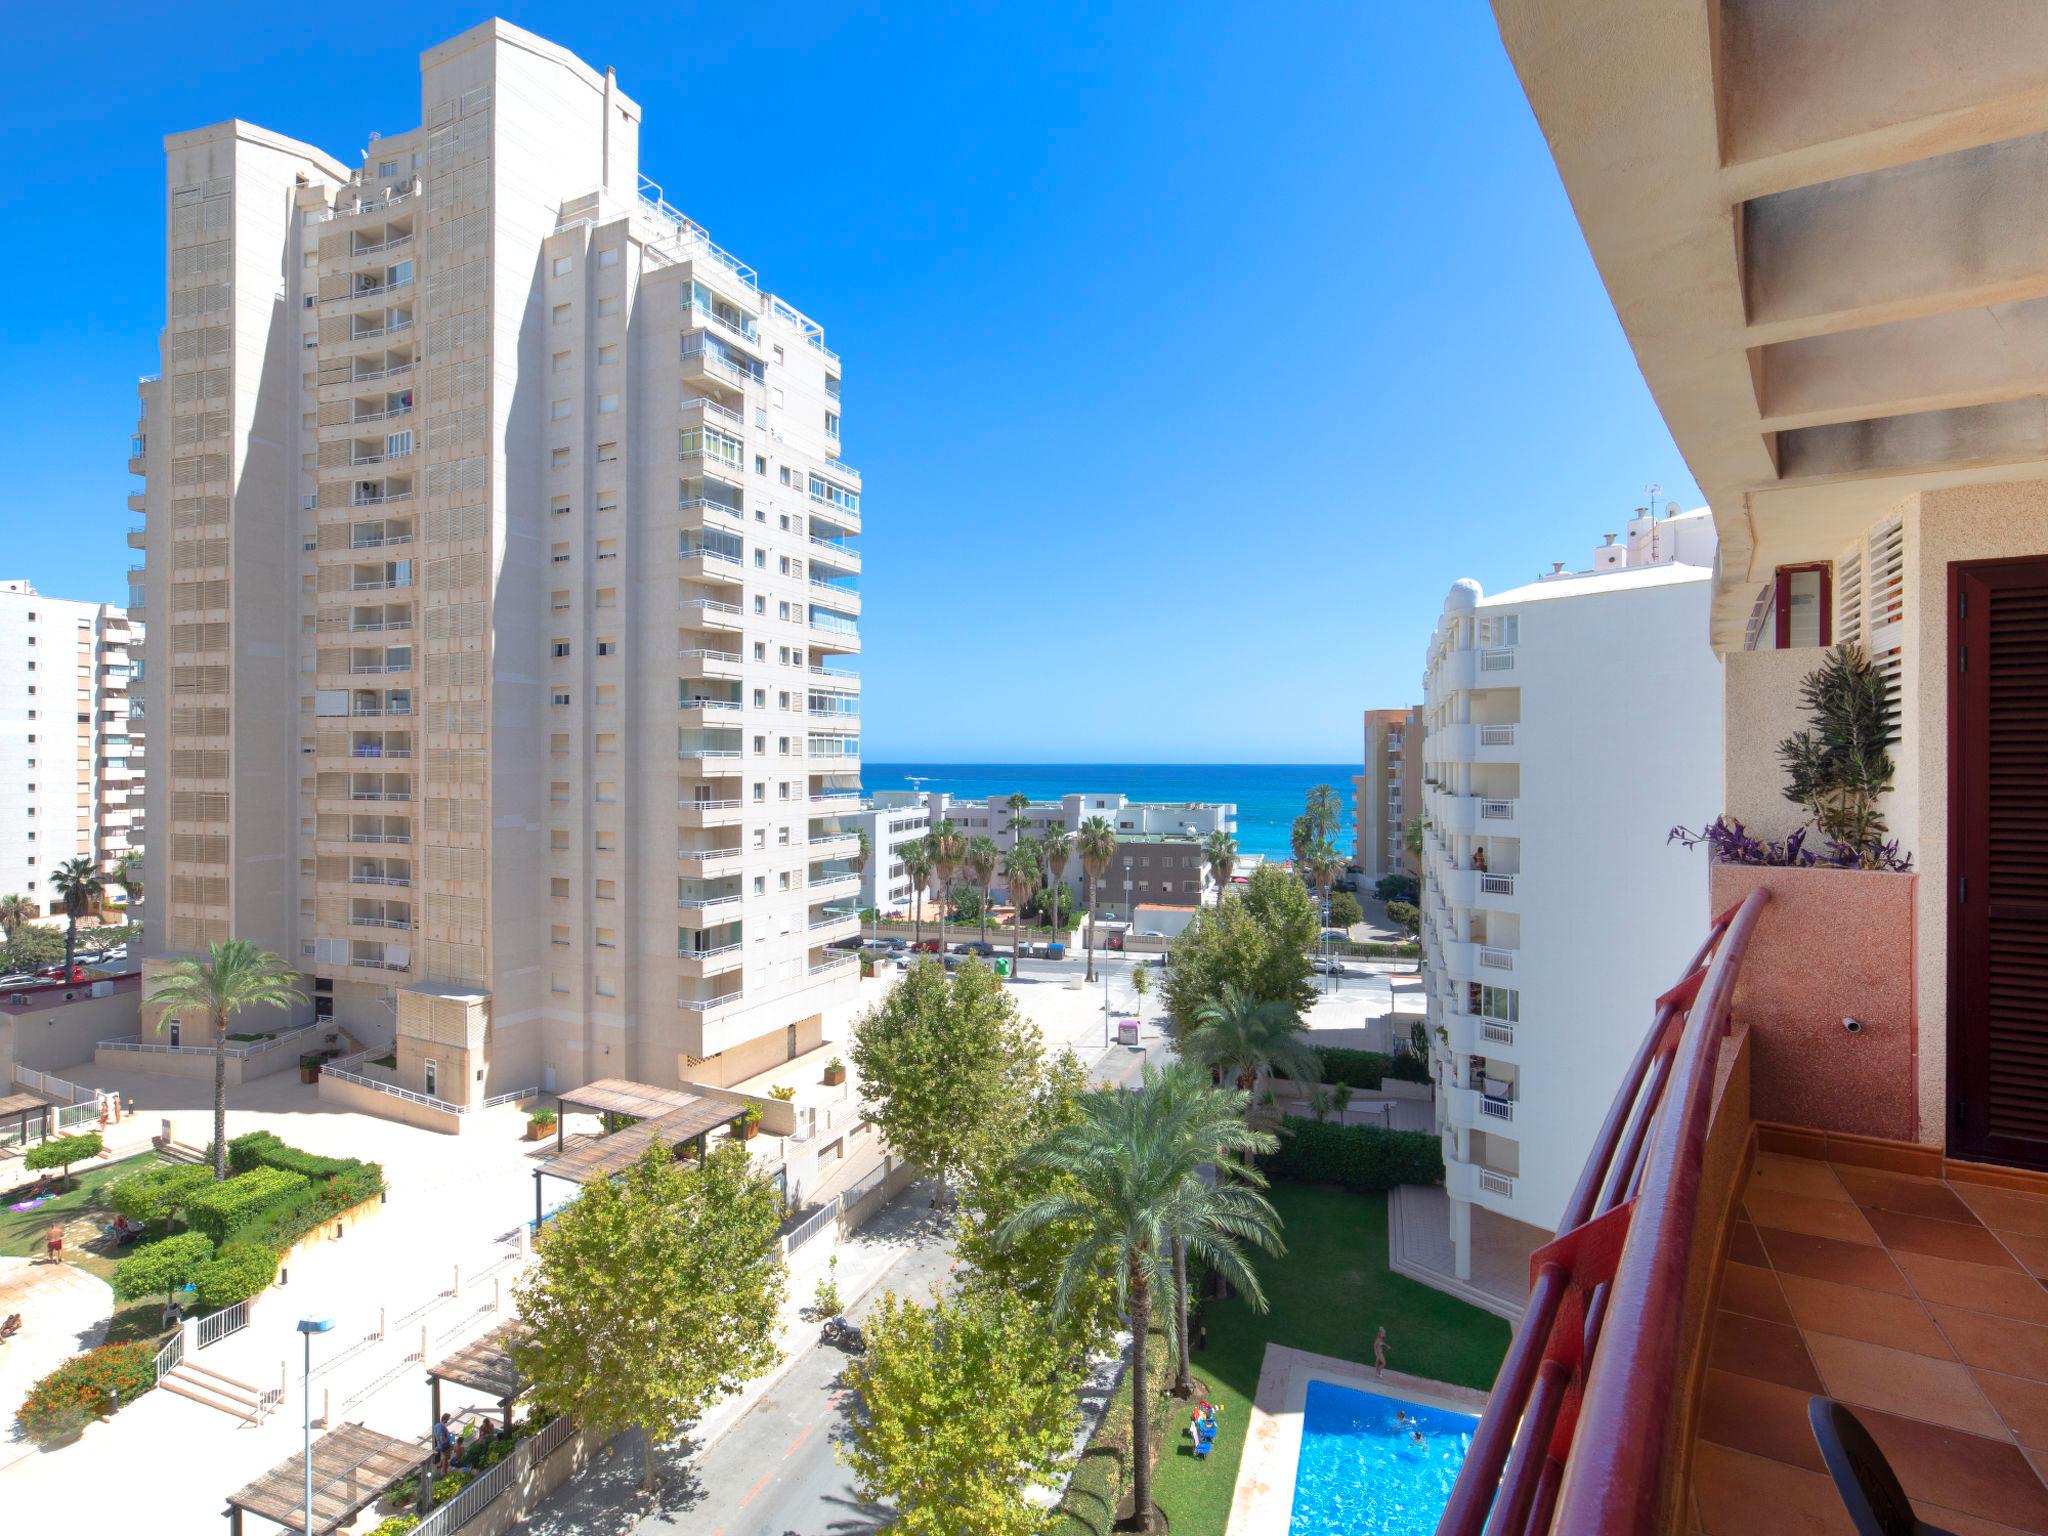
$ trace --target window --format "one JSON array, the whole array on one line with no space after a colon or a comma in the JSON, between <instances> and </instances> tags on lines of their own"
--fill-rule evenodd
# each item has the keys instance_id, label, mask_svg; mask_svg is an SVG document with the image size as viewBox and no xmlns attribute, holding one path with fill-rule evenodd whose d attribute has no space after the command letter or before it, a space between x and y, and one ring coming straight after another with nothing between
<instances>
[{"instance_id":1,"label":"window","mask_svg":"<svg viewBox=\"0 0 2048 1536\"><path fill-rule=\"evenodd\" d=\"M1828 646L1832 639L1831 565L1817 564L1778 567L1775 574L1775 644L1778 649Z\"/></svg>"},{"instance_id":2,"label":"window","mask_svg":"<svg viewBox=\"0 0 2048 1536\"><path fill-rule=\"evenodd\" d=\"M618 554L617 539L602 538L597 541L596 557L599 561L616 559Z\"/></svg>"},{"instance_id":3,"label":"window","mask_svg":"<svg viewBox=\"0 0 2048 1536\"><path fill-rule=\"evenodd\" d=\"M766 891L766 877L762 875L755 875L752 880L752 894L757 896L764 895Z\"/></svg>"},{"instance_id":4,"label":"window","mask_svg":"<svg viewBox=\"0 0 2048 1536\"><path fill-rule=\"evenodd\" d=\"M571 646L568 640L554 640L550 646L550 656L555 659L563 659L569 657L571 653Z\"/></svg>"},{"instance_id":5,"label":"window","mask_svg":"<svg viewBox=\"0 0 2048 1536\"><path fill-rule=\"evenodd\" d=\"M556 497L552 499L551 514L555 516L563 516L568 514L572 508L571 498L566 497Z\"/></svg>"},{"instance_id":6,"label":"window","mask_svg":"<svg viewBox=\"0 0 2048 1536\"><path fill-rule=\"evenodd\" d=\"M595 787L594 798L597 803L608 804L616 802L617 796L617 787L615 783L606 781L599 781Z\"/></svg>"},{"instance_id":7,"label":"window","mask_svg":"<svg viewBox=\"0 0 2048 1536\"><path fill-rule=\"evenodd\" d=\"M756 547L753 551L753 563L756 568L765 569L766 561L766 550Z\"/></svg>"},{"instance_id":8,"label":"window","mask_svg":"<svg viewBox=\"0 0 2048 1536\"><path fill-rule=\"evenodd\" d=\"M617 651L617 641L609 639L599 639L596 644L596 654L600 657L607 657L615 655Z\"/></svg>"},{"instance_id":9,"label":"window","mask_svg":"<svg viewBox=\"0 0 2048 1536\"><path fill-rule=\"evenodd\" d=\"M778 409L782 409L785 403L784 390L779 387L771 387L772 404Z\"/></svg>"},{"instance_id":10,"label":"window","mask_svg":"<svg viewBox=\"0 0 2048 1536\"><path fill-rule=\"evenodd\" d=\"M616 706L618 698L618 685L606 683L598 685L596 702L600 708Z\"/></svg>"},{"instance_id":11,"label":"window","mask_svg":"<svg viewBox=\"0 0 2048 1536\"><path fill-rule=\"evenodd\" d=\"M791 845L792 838L791 829L786 825L778 828L778 835L777 840L778 846L786 847Z\"/></svg>"},{"instance_id":12,"label":"window","mask_svg":"<svg viewBox=\"0 0 2048 1536\"><path fill-rule=\"evenodd\" d=\"M617 296L599 298L597 302L597 313L600 318L612 317L618 315L620 302Z\"/></svg>"},{"instance_id":13,"label":"window","mask_svg":"<svg viewBox=\"0 0 2048 1536\"><path fill-rule=\"evenodd\" d=\"M552 322L556 325L564 325L571 322L574 307L568 303L562 303L553 306L552 315Z\"/></svg>"},{"instance_id":14,"label":"window","mask_svg":"<svg viewBox=\"0 0 2048 1536\"><path fill-rule=\"evenodd\" d=\"M784 349L779 345L773 345L772 349L774 361L779 364L785 362Z\"/></svg>"},{"instance_id":15,"label":"window","mask_svg":"<svg viewBox=\"0 0 2048 1536\"><path fill-rule=\"evenodd\" d=\"M551 410L551 418L555 420L563 420L568 419L571 413L571 403L566 397L552 401Z\"/></svg>"},{"instance_id":16,"label":"window","mask_svg":"<svg viewBox=\"0 0 2048 1536\"><path fill-rule=\"evenodd\" d=\"M565 877L550 877L550 897L565 899L570 895L570 881Z\"/></svg>"},{"instance_id":17,"label":"window","mask_svg":"<svg viewBox=\"0 0 2048 1536\"><path fill-rule=\"evenodd\" d=\"M601 249L597 252L597 265L599 269L606 269L616 266L620 259L620 251L617 247Z\"/></svg>"},{"instance_id":18,"label":"window","mask_svg":"<svg viewBox=\"0 0 2048 1536\"><path fill-rule=\"evenodd\" d=\"M778 877L779 889L785 893L792 888L791 882L792 876L790 871L784 871L779 873Z\"/></svg>"},{"instance_id":19,"label":"window","mask_svg":"<svg viewBox=\"0 0 2048 1536\"><path fill-rule=\"evenodd\" d=\"M597 463L609 463L616 462L618 457L618 444L614 441L599 443L597 453Z\"/></svg>"},{"instance_id":20,"label":"window","mask_svg":"<svg viewBox=\"0 0 2048 1536\"><path fill-rule=\"evenodd\" d=\"M792 472L789 466L784 465L779 467L780 483L785 486L793 486Z\"/></svg>"},{"instance_id":21,"label":"window","mask_svg":"<svg viewBox=\"0 0 2048 1536\"><path fill-rule=\"evenodd\" d=\"M616 733L599 732L595 738L595 751L600 754L616 754L618 750L618 738ZM600 847L602 847L605 834L599 833Z\"/></svg>"},{"instance_id":22,"label":"window","mask_svg":"<svg viewBox=\"0 0 2048 1536\"><path fill-rule=\"evenodd\" d=\"M766 600L764 595L756 595L753 600L753 612L757 615L766 616Z\"/></svg>"},{"instance_id":23,"label":"window","mask_svg":"<svg viewBox=\"0 0 2048 1536\"><path fill-rule=\"evenodd\" d=\"M619 346L615 344L605 344L598 347L596 360L599 367L609 367L617 364L619 360Z\"/></svg>"},{"instance_id":24,"label":"window","mask_svg":"<svg viewBox=\"0 0 2048 1536\"><path fill-rule=\"evenodd\" d=\"M565 350L554 353L552 357L552 371L556 373L569 371L571 359L571 353Z\"/></svg>"},{"instance_id":25,"label":"window","mask_svg":"<svg viewBox=\"0 0 2048 1536\"><path fill-rule=\"evenodd\" d=\"M755 474L765 476L767 471L767 461L764 455L756 455L754 462Z\"/></svg>"},{"instance_id":26,"label":"window","mask_svg":"<svg viewBox=\"0 0 2048 1536\"><path fill-rule=\"evenodd\" d=\"M766 747L766 737L762 735L755 735L752 740L752 748L754 755L765 755Z\"/></svg>"},{"instance_id":27,"label":"window","mask_svg":"<svg viewBox=\"0 0 2048 1536\"><path fill-rule=\"evenodd\" d=\"M554 802L566 802L569 798L569 785L565 782L557 781L550 784L550 799Z\"/></svg>"},{"instance_id":28,"label":"window","mask_svg":"<svg viewBox=\"0 0 2048 1536\"><path fill-rule=\"evenodd\" d=\"M753 703L756 708L764 708L766 703L766 689L757 687L753 692Z\"/></svg>"},{"instance_id":29,"label":"window","mask_svg":"<svg viewBox=\"0 0 2048 1536\"><path fill-rule=\"evenodd\" d=\"M840 416L834 412L826 411L825 416L825 429L828 436L836 441L840 436Z\"/></svg>"},{"instance_id":30,"label":"window","mask_svg":"<svg viewBox=\"0 0 2048 1536\"><path fill-rule=\"evenodd\" d=\"M778 740L778 755L789 755L791 748L791 738L782 735Z\"/></svg>"},{"instance_id":31,"label":"window","mask_svg":"<svg viewBox=\"0 0 2048 1536\"><path fill-rule=\"evenodd\" d=\"M551 457L551 469L565 469L572 465L571 449L567 447L557 447L552 450Z\"/></svg>"},{"instance_id":32,"label":"window","mask_svg":"<svg viewBox=\"0 0 2048 1536\"><path fill-rule=\"evenodd\" d=\"M1478 627L1478 644L1484 648L1504 648L1518 645L1519 624L1518 615L1508 614L1481 618Z\"/></svg>"},{"instance_id":33,"label":"window","mask_svg":"<svg viewBox=\"0 0 2048 1536\"><path fill-rule=\"evenodd\" d=\"M569 736L565 733L552 733L551 738L551 752L555 754L566 754L569 748Z\"/></svg>"},{"instance_id":34,"label":"window","mask_svg":"<svg viewBox=\"0 0 2048 1536\"><path fill-rule=\"evenodd\" d=\"M755 660L763 662L766 658L766 643L756 641L753 647L753 655Z\"/></svg>"},{"instance_id":35,"label":"window","mask_svg":"<svg viewBox=\"0 0 2048 1536\"><path fill-rule=\"evenodd\" d=\"M569 928L565 925L551 925L551 943L558 946L568 946L571 941Z\"/></svg>"},{"instance_id":36,"label":"window","mask_svg":"<svg viewBox=\"0 0 2048 1536\"><path fill-rule=\"evenodd\" d=\"M619 407L619 395L615 393L603 393L598 396L598 414L608 414L615 413Z\"/></svg>"},{"instance_id":37,"label":"window","mask_svg":"<svg viewBox=\"0 0 2048 1536\"><path fill-rule=\"evenodd\" d=\"M601 587L597 590L595 606L598 610L616 609L618 605L618 592L616 587ZM599 559L610 558L600 553Z\"/></svg>"},{"instance_id":38,"label":"window","mask_svg":"<svg viewBox=\"0 0 2048 1536\"><path fill-rule=\"evenodd\" d=\"M551 563L568 563L571 558L571 547L567 542L552 544L551 549Z\"/></svg>"},{"instance_id":39,"label":"window","mask_svg":"<svg viewBox=\"0 0 2048 1536\"><path fill-rule=\"evenodd\" d=\"M571 705L571 693L567 690L552 690L550 698L551 705L562 707Z\"/></svg>"},{"instance_id":40,"label":"window","mask_svg":"<svg viewBox=\"0 0 2048 1536\"><path fill-rule=\"evenodd\" d=\"M755 782L752 786L752 798L756 803L765 802L765 782Z\"/></svg>"},{"instance_id":41,"label":"window","mask_svg":"<svg viewBox=\"0 0 2048 1536\"><path fill-rule=\"evenodd\" d=\"M594 892L596 899L607 901L616 899L616 882L611 879L599 878L594 881Z\"/></svg>"},{"instance_id":42,"label":"window","mask_svg":"<svg viewBox=\"0 0 2048 1536\"><path fill-rule=\"evenodd\" d=\"M573 257L565 255L554 258L552 264L552 274L557 277L569 275L573 270Z\"/></svg>"}]
</instances>

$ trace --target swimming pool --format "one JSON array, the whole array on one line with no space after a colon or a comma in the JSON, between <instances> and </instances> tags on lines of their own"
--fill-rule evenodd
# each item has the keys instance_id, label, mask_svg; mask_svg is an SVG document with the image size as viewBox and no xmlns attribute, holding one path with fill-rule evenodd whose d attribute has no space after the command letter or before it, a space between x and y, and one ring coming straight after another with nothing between
<instances>
[{"instance_id":1,"label":"swimming pool","mask_svg":"<svg viewBox=\"0 0 2048 1536\"><path fill-rule=\"evenodd\" d=\"M1477 1421L1475 1417L1316 1380L1306 1383L1303 1432L1288 1536L1431 1536L1445 1507ZM1419 1429L1421 1445L1412 1437Z\"/></svg>"}]
</instances>

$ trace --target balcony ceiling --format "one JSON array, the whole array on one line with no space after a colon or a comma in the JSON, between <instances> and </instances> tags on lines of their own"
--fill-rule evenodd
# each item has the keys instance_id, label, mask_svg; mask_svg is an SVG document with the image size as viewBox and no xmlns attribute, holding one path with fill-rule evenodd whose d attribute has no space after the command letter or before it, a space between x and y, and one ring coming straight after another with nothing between
<instances>
[{"instance_id":1,"label":"balcony ceiling","mask_svg":"<svg viewBox=\"0 0 2048 1536\"><path fill-rule=\"evenodd\" d=\"M1775 565L1831 556L1906 493L1971 481L2047 477L2048 473L2048 144L2048 8L2027 0L1949 0L1937 6L1870 0L1494 0L1496 20L1647 382L1714 512L1721 546L1713 615L1716 647L1739 648L1752 599Z\"/></svg>"}]
</instances>

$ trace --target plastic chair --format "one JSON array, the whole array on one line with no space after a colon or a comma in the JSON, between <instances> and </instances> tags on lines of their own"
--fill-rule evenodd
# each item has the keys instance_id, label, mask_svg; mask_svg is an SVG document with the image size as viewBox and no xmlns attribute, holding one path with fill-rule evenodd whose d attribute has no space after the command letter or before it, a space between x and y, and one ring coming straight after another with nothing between
<instances>
[{"instance_id":1,"label":"plastic chair","mask_svg":"<svg viewBox=\"0 0 2048 1536\"><path fill-rule=\"evenodd\" d=\"M1844 1507L1859 1536L1954 1536L1949 1531L1919 1520L1882 1451L1850 1409L1828 1397L1814 1396L1809 1399L1809 1424Z\"/></svg>"}]
</instances>

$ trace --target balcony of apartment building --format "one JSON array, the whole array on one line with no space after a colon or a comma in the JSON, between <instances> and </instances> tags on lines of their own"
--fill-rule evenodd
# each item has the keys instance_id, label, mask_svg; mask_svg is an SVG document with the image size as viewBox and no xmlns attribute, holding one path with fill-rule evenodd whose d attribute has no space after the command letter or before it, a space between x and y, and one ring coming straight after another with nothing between
<instances>
[{"instance_id":1,"label":"balcony of apartment building","mask_svg":"<svg viewBox=\"0 0 2048 1536\"><path fill-rule=\"evenodd\" d=\"M857 654L861 648L856 614L813 601L808 608L809 648L814 654L835 655Z\"/></svg>"},{"instance_id":2,"label":"balcony of apartment building","mask_svg":"<svg viewBox=\"0 0 2048 1536\"><path fill-rule=\"evenodd\" d=\"M1445 1026L1449 1048L1454 1056L1485 1056L1496 1050L1512 1053L1516 1050L1519 1030L1519 990L1513 986L1490 982L1453 982L1439 990L1436 1014Z\"/></svg>"},{"instance_id":3,"label":"balcony of apartment building","mask_svg":"<svg viewBox=\"0 0 2048 1536\"><path fill-rule=\"evenodd\" d=\"M715 424L701 423L680 427L678 433L678 458L683 476L700 478L739 477L745 471L746 449L743 437Z\"/></svg>"},{"instance_id":4,"label":"balcony of apartment building","mask_svg":"<svg viewBox=\"0 0 2048 1536\"><path fill-rule=\"evenodd\" d=\"M738 870L744 855L738 825L726 828L706 829L688 832L680 838L677 850L677 870L683 876L712 878Z\"/></svg>"},{"instance_id":5,"label":"balcony of apartment building","mask_svg":"<svg viewBox=\"0 0 2048 1536\"><path fill-rule=\"evenodd\" d=\"M327 356L347 358L354 363L371 357L382 363L397 341L412 339L414 323L413 309L409 303L388 304L380 303L350 313L347 317L347 328L344 334L331 340L323 337L320 348Z\"/></svg>"},{"instance_id":6,"label":"balcony of apartment building","mask_svg":"<svg viewBox=\"0 0 2048 1536\"><path fill-rule=\"evenodd\" d=\"M358 856L348 860L346 883L353 886L383 889L409 889L413 884L412 862L406 857Z\"/></svg>"},{"instance_id":7,"label":"balcony of apartment building","mask_svg":"<svg viewBox=\"0 0 2048 1536\"><path fill-rule=\"evenodd\" d=\"M730 408L740 408L747 389L760 387L766 375L762 362L709 328L684 329L680 342L681 382L695 391L712 396Z\"/></svg>"},{"instance_id":8,"label":"balcony of apartment building","mask_svg":"<svg viewBox=\"0 0 2048 1536\"><path fill-rule=\"evenodd\" d=\"M809 942L813 947L828 946L838 940L858 935L860 923L858 908L843 897L827 896L823 898L812 892L807 919Z\"/></svg>"},{"instance_id":9,"label":"balcony of apartment building","mask_svg":"<svg viewBox=\"0 0 2048 1536\"><path fill-rule=\"evenodd\" d=\"M1518 887L1520 838L1512 836L1490 835L1457 838L1433 864L1433 874L1448 905L1459 908L1486 908L1507 912L1520 912Z\"/></svg>"},{"instance_id":10,"label":"balcony of apartment building","mask_svg":"<svg viewBox=\"0 0 2048 1536\"><path fill-rule=\"evenodd\" d=\"M358 806L409 803L413 795L414 781L408 772L358 771L320 772L315 776L314 791L318 810L346 813Z\"/></svg>"},{"instance_id":11,"label":"balcony of apartment building","mask_svg":"<svg viewBox=\"0 0 2048 1536\"><path fill-rule=\"evenodd\" d=\"M410 717L413 713L412 689L406 688L359 687L348 690L346 714L352 718L375 718Z\"/></svg>"},{"instance_id":12,"label":"balcony of apartment building","mask_svg":"<svg viewBox=\"0 0 2048 1536\"><path fill-rule=\"evenodd\" d=\"M347 549L353 551L379 550L410 545L414 539L414 520L407 516L357 518L348 524Z\"/></svg>"},{"instance_id":13,"label":"balcony of apartment building","mask_svg":"<svg viewBox=\"0 0 2048 1536\"><path fill-rule=\"evenodd\" d=\"M346 590L353 593L368 593L411 588L413 582L412 561L404 559L366 560L357 558L347 567Z\"/></svg>"},{"instance_id":14,"label":"balcony of apartment building","mask_svg":"<svg viewBox=\"0 0 2048 1536\"><path fill-rule=\"evenodd\" d=\"M1518 824L1520 771L1517 763L1485 763L1472 765L1446 764L1438 770L1447 776L1425 789L1425 811L1445 838L1491 836L1514 832Z\"/></svg>"},{"instance_id":15,"label":"balcony of apartment building","mask_svg":"<svg viewBox=\"0 0 2048 1536\"><path fill-rule=\"evenodd\" d=\"M696 762L738 760L743 756L743 733L737 726L726 728L685 725L678 728L677 756L680 760Z\"/></svg>"},{"instance_id":16,"label":"balcony of apartment building","mask_svg":"<svg viewBox=\"0 0 2048 1536\"><path fill-rule=\"evenodd\" d=\"M860 488L812 472L807 478L811 535L830 538L857 535L861 529ZM854 478L849 466L835 464L834 468L845 479Z\"/></svg>"},{"instance_id":17,"label":"balcony of apartment building","mask_svg":"<svg viewBox=\"0 0 2048 1536\"><path fill-rule=\"evenodd\" d=\"M846 729L849 725L857 730L857 721L848 721L842 716L839 721L843 729L836 731L809 730L805 739L805 754L810 762L820 764L857 764L860 754L860 737Z\"/></svg>"},{"instance_id":18,"label":"balcony of apartment building","mask_svg":"<svg viewBox=\"0 0 2048 1536\"><path fill-rule=\"evenodd\" d=\"M836 610L857 619L861 610L861 601L854 574L830 569L823 560L813 559L808 577L810 595L814 601L822 600Z\"/></svg>"},{"instance_id":19,"label":"balcony of apartment building","mask_svg":"<svg viewBox=\"0 0 2048 1536\"><path fill-rule=\"evenodd\" d=\"M415 628L411 603L353 601L345 608L335 607L319 615L316 627L321 634L345 634L363 636L404 634Z\"/></svg>"},{"instance_id":20,"label":"balcony of apartment building","mask_svg":"<svg viewBox=\"0 0 2048 1536\"><path fill-rule=\"evenodd\" d=\"M413 910L409 900L358 896L352 900L348 916L348 924L353 929L409 932L414 928Z\"/></svg>"},{"instance_id":21,"label":"balcony of apartment building","mask_svg":"<svg viewBox=\"0 0 2048 1536\"><path fill-rule=\"evenodd\" d=\"M819 858L813 857L809 863L806 878L806 889L809 900L815 903L842 896L854 896L859 893L860 875L843 859Z\"/></svg>"},{"instance_id":22,"label":"balcony of apartment building","mask_svg":"<svg viewBox=\"0 0 2048 1536\"><path fill-rule=\"evenodd\" d=\"M743 674L744 657L741 651L722 646L678 645L678 677L683 683L737 681Z\"/></svg>"},{"instance_id":23,"label":"balcony of apartment building","mask_svg":"<svg viewBox=\"0 0 2048 1536\"><path fill-rule=\"evenodd\" d=\"M345 758L350 763L369 761L410 761L414 754L414 740L410 730L386 730L357 728L347 734Z\"/></svg>"},{"instance_id":24,"label":"balcony of apartment building","mask_svg":"<svg viewBox=\"0 0 2048 1536\"><path fill-rule=\"evenodd\" d=\"M811 857L816 858L849 856L857 851L859 827L845 825L839 817L813 815L808 821L807 842Z\"/></svg>"},{"instance_id":25,"label":"balcony of apartment building","mask_svg":"<svg viewBox=\"0 0 2048 1536\"><path fill-rule=\"evenodd\" d=\"M729 528L714 525L698 528L684 528L679 535L679 575L686 580L711 584L699 594L734 601L744 579L745 542L741 534Z\"/></svg>"},{"instance_id":26,"label":"balcony of apartment building","mask_svg":"<svg viewBox=\"0 0 2048 1536\"><path fill-rule=\"evenodd\" d=\"M809 520L808 545L810 549L814 575L822 567L825 574L857 575L861 569L861 551L851 543L853 535L824 518L814 515Z\"/></svg>"},{"instance_id":27,"label":"balcony of apartment building","mask_svg":"<svg viewBox=\"0 0 2048 1536\"><path fill-rule=\"evenodd\" d=\"M370 379L347 391L342 398L330 403L321 411L315 437L322 443L375 439L395 428L412 427L415 417L415 390L409 383Z\"/></svg>"},{"instance_id":28,"label":"balcony of apartment building","mask_svg":"<svg viewBox=\"0 0 2048 1536\"><path fill-rule=\"evenodd\" d=\"M380 349L366 345L349 348L345 354L325 359L316 375L316 403L322 407L351 406L408 391L416 377L417 349L413 342L417 333L407 329ZM338 431L332 437L344 437L352 434Z\"/></svg>"},{"instance_id":29,"label":"balcony of apartment building","mask_svg":"<svg viewBox=\"0 0 2048 1536\"><path fill-rule=\"evenodd\" d=\"M714 396L706 394L685 394L679 402L679 420L683 427L712 427L733 435L743 434L746 420L740 413Z\"/></svg>"},{"instance_id":30,"label":"balcony of apartment building","mask_svg":"<svg viewBox=\"0 0 2048 1536\"><path fill-rule=\"evenodd\" d=\"M744 613L730 586L686 581L681 585L677 606L681 615L678 642L679 651L725 648L719 643L744 629Z\"/></svg>"},{"instance_id":31,"label":"balcony of apartment building","mask_svg":"<svg viewBox=\"0 0 2048 1536\"><path fill-rule=\"evenodd\" d=\"M749 306L737 302L693 274L691 282L681 289L684 333L709 331L722 335L750 354L758 353L761 348L758 312Z\"/></svg>"},{"instance_id":32,"label":"balcony of apartment building","mask_svg":"<svg viewBox=\"0 0 2048 1536\"><path fill-rule=\"evenodd\" d=\"M340 466L346 473L338 477L348 481L348 507L365 508L407 504L413 501L415 488L412 474L396 464L410 464L409 454L401 456L393 465L376 464L368 466L369 471L350 465Z\"/></svg>"},{"instance_id":33,"label":"balcony of apartment building","mask_svg":"<svg viewBox=\"0 0 2048 1536\"><path fill-rule=\"evenodd\" d=\"M741 876L735 873L710 877L679 876L677 886L677 904L682 925L693 930L713 928L736 919L743 900Z\"/></svg>"},{"instance_id":34,"label":"balcony of apartment building","mask_svg":"<svg viewBox=\"0 0 2048 1536\"><path fill-rule=\"evenodd\" d=\"M700 927L680 926L678 933L679 974L686 978L705 979L736 974L744 963L743 924L735 919Z\"/></svg>"},{"instance_id":35,"label":"balcony of apartment building","mask_svg":"<svg viewBox=\"0 0 2048 1536\"><path fill-rule=\"evenodd\" d=\"M677 820L679 826L686 829L734 827L740 824L745 812L741 780L735 773L729 776L707 771L703 776L683 778L678 785Z\"/></svg>"},{"instance_id":36,"label":"balcony of apartment building","mask_svg":"<svg viewBox=\"0 0 2048 1536\"><path fill-rule=\"evenodd\" d=\"M404 248L378 251L375 260L363 259L361 252L351 261L347 272L322 281L319 308L321 315L372 316L388 320L396 307L401 308L409 324L415 267L408 242Z\"/></svg>"},{"instance_id":37,"label":"balcony of apartment building","mask_svg":"<svg viewBox=\"0 0 2048 1536\"><path fill-rule=\"evenodd\" d=\"M820 808L849 812L863 808L862 794L857 771L851 770L840 772L818 769L808 774L807 795L808 804L815 810Z\"/></svg>"},{"instance_id":38,"label":"balcony of apartment building","mask_svg":"<svg viewBox=\"0 0 2048 1536\"><path fill-rule=\"evenodd\" d=\"M746 513L744 492L738 484L720 477L700 475L682 478L679 494L680 525L684 531L715 529L728 532L744 521Z\"/></svg>"},{"instance_id":39,"label":"balcony of apartment building","mask_svg":"<svg viewBox=\"0 0 2048 1536\"><path fill-rule=\"evenodd\" d=\"M678 711L687 720L709 723L722 722L737 722L744 708L741 687L736 681L731 683L682 679L678 685Z\"/></svg>"}]
</instances>

